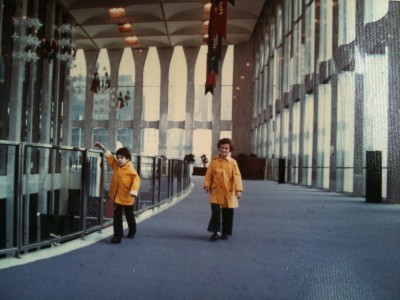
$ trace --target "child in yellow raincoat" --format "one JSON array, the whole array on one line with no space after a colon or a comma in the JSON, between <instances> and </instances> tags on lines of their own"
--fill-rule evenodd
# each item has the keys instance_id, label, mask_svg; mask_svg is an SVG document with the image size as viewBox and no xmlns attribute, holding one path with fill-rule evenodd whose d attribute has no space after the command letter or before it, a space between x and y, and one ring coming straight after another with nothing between
<instances>
[{"instance_id":1,"label":"child in yellow raincoat","mask_svg":"<svg viewBox=\"0 0 400 300\"><path fill-rule=\"evenodd\" d=\"M117 150L115 158L110 151L105 149L101 143L95 143L95 145L103 150L108 163L111 167L114 173L110 185L108 195L114 202L114 219L113 223L114 235L110 242L115 243L120 243L123 235L123 226L122 213L124 211L129 230L126 238L134 238L136 231L136 223L134 215L134 202L136 197L137 197L140 185L140 178L131 161L131 154L129 150L124 147Z\"/></svg>"},{"instance_id":2,"label":"child in yellow raincoat","mask_svg":"<svg viewBox=\"0 0 400 300\"><path fill-rule=\"evenodd\" d=\"M223 138L216 143L220 154L213 157L206 172L204 182L204 190L209 194L212 214L207 230L214 234L209 238L214 241L221 239L225 240L229 238L229 235L232 235L233 217L234 208L238 207L238 200L241 196L243 191L241 174L236 161L228 155L233 149L233 145L231 140L227 138Z\"/></svg>"}]
</instances>

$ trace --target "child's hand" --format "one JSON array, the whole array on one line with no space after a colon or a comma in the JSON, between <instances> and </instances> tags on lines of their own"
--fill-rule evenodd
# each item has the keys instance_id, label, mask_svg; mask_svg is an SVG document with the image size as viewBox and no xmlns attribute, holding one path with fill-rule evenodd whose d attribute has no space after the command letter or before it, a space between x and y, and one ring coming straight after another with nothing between
<instances>
[{"instance_id":1,"label":"child's hand","mask_svg":"<svg viewBox=\"0 0 400 300\"><path fill-rule=\"evenodd\" d=\"M99 142L95 142L94 146L99 148L103 150L104 151L105 150L104 145L103 145Z\"/></svg>"},{"instance_id":2,"label":"child's hand","mask_svg":"<svg viewBox=\"0 0 400 300\"><path fill-rule=\"evenodd\" d=\"M238 199L241 198L242 194L242 192L237 192L237 194L236 194Z\"/></svg>"}]
</instances>

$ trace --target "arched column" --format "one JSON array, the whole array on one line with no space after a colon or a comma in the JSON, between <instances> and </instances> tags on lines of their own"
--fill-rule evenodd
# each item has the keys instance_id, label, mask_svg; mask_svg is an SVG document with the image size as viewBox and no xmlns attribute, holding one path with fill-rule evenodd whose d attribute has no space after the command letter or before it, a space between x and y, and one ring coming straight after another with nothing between
<instances>
[{"instance_id":1,"label":"arched column","mask_svg":"<svg viewBox=\"0 0 400 300\"><path fill-rule=\"evenodd\" d=\"M167 142L168 120L168 107L169 85L169 72L170 64L174 48L156 48L159 56L161 69L160 104L160 111L159 134L159 147L158 151L159 155L163 155L166 156L167 150Z\"/></svg>"}]
</instances>

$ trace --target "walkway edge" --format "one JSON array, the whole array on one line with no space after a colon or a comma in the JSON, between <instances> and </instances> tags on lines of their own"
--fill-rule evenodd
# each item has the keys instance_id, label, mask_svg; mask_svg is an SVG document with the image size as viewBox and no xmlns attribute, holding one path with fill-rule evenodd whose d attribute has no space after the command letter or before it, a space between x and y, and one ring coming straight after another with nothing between
<instances>
[{"instance_id":1,"label":"walkway edge","mask_svg":"<svg viewBox=\"0 0 400 300\"><path fill-rule=\"evenodd\" d=\"M100 232L97 231L89 234L82 238L73 240L60 245L40 250L39 251L22 254L20 258L10 257L4 258L0 258L0 269L3 269L49 258L67 253L71 251L91 245L112 235L113 233L113 226L108 226ZM188 189L182 193L171 198L160 205L147 210L136 216L136 222L139 223L168 209L187 197L193 190L195 184L191 183ZM127 225L124 221L124 229L127 229Z\"/></svg>"}]
</instances>

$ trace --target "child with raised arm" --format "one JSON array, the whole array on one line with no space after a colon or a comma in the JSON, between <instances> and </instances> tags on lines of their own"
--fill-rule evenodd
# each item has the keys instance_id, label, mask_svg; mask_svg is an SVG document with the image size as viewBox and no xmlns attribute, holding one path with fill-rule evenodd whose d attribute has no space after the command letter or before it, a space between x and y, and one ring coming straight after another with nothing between
<instances>
[{"instance_id":1,"label":"child with raised arm","mask_svg":"<svg viewBox=\"0 0 400 300\"><path fill-rule=\"evenodd\" d=\"M243 191L241 174L236 161L228 155L233 149L233 145L231 140L227 138L224 138L218 141L217 146L219 154L213 157L206 172L204 182L204 190L209 194L212 214L207 230L214 233L210 238L211 240L215 241L219 239L227 240L232 233L234 208L238 207L238 200L241 196Z\"/></svg>"},{"instance_id":2,"label":"child with raised arm","mask_svg":"<svg viewBox=\"0 0 400 300\"><path fill-rule=\"evenodd\" d=\"M114 235L110 243L120 243L123 235L123 224L122 215L124 211L129 230L129 231L126 237L132 239L136 233L136 223L134 213L134 202L138 194L140 183L140 178L131 161L131 153L127 148L123 147L117 150L115 158L109 150L106 150L104 146L96 141L95 146L103 150L108 163L113 170L114 173L110 185L108 195L114 203L114 219L113 223Z\"/></svg>"}]
</instances>

